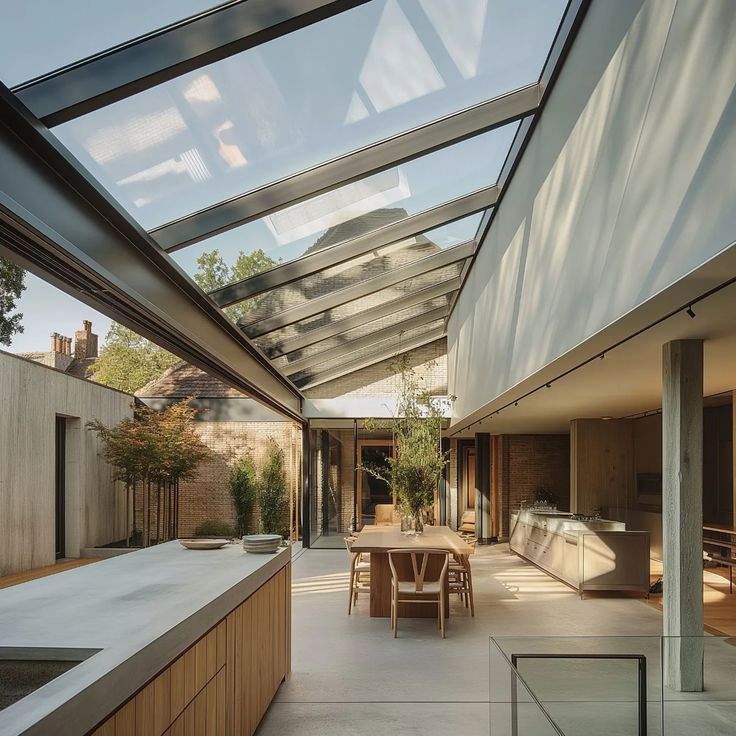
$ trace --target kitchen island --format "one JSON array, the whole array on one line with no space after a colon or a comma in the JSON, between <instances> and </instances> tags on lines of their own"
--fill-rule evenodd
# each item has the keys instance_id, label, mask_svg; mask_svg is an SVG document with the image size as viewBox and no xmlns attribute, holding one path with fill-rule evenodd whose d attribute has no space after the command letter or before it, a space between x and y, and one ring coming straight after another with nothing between
<instances>
[{"instance_id":1,"label":"kitchen island","mask_svg":"<svg viewBox=\"0 0 736 736\"><path fill-rule=\"evenodd\" d=\"M510 549L555 577L578 590L582 598L586 590L612 590L639 592L649 595L649 533L644 531L628 531L623 522L556 511L522 510L510 515L511 534L509 540Z\"/></svg>"},{"instance_id":2,"label":"kitchen island","mask_svg":"<svg viewBox=\"0 0 736 736\"><path fill-rule=\"evenodd\" d=\"M197 734L253 733L290 667L291 548L284 548L272 555L246 554L240 545L230 545L218 550L188 551L175 541L0 590L0 661L12 662L67 661L75 666L0 712L0 736L42 734L60 736L105 736Z\"/></svg>"}]
</instances>

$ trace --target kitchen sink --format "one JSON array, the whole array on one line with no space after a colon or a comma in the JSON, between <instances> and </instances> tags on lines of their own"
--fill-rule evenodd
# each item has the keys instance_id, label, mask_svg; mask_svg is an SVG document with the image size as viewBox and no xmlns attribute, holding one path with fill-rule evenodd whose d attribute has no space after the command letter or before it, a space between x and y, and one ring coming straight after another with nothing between
<instances>
[{"instance_id":1,"label":"kitchen sink","mask_svg":"<svg viewBox=\"0 0 736 736\"><path fill-rule=\"evenodd\" d=\"M27 647L0 647L0 710L4 709L67 672L100 650L94 649L41 648Z\"/></svg>"}]
</instances>

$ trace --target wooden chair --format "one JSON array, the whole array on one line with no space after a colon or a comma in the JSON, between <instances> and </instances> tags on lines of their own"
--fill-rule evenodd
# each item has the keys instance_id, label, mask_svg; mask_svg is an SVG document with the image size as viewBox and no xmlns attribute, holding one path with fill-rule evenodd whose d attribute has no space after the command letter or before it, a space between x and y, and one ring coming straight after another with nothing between
<instances>
[{"instance_id":1,"label":"wooden chair","mask_svg":"<svg viewBox=\"0 0 736 736\"><path fill-rule=\"evenodd\" d=\"M438 605L438 624L442 637L445 638L445 597L449 560L449 552L428 548L426 549L395 549L387 551L392 578L391 593L391 622L394 638L398 635L399 603L405 603ZM405 560L410 557L412 580L400 580L396 567L397 563L403 569L399 559ZM428 568L433 567L432 560L442 561L440 572L435 579L428 578Z\"/></svg>"},{"instance_id":2,"label":"wooden chair","mask_svg":"<svg viewBox=\"0 0 736 736\"><path fill-rule=\"evenodd\" d=\"M348 614L350 615L352 610L352 606L357 603L359 590L364 590L369 589L370 581L370 561L365 559L361 553L356 553L352 551L352 545L357 537L348 537L344 539L347 550L351 557L350 574L349 601Z\"/></svg>"},{"instance_id":3,"label":"wooden chair","mask_svg":"<svg viewBox=\"0 0 736 736\"><path fill-rule=\"evenodd\" d=\"M393 504L376 504L375 509L375 524L379 526L385 526L389 525L394 526L400 525L401 521L400 513Z\"/></svg>"},{"instance_id":4,"label":"wooden chair","mask_svg":"<svg viewBox=\"0 0 736 736\"><path fill-rule=\"evenodd\" d=\"M449 588L450 593L458 593L466 608L470 608L471 616L474 616L474 600L473 593L472 572L468 555L462 555L454 554L449 564L448 572Z\"/></svg>"},{"instance_id":5,"label":"wooden chair","mask_svg":"<svg viewBox=\"0 0 736 736\"><path fill-rule=\"evenodd\" d=\"M474 538L476 533L475 514L475 510L466 510L462 515L460 524L458 527L458 534L465 538L472 537Z\"/></svg>"}]
</instances>

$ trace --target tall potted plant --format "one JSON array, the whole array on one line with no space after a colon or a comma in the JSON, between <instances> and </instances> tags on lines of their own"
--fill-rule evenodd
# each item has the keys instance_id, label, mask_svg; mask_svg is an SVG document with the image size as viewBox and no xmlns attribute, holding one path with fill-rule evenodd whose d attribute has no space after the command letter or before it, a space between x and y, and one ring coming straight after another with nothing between
<instances>
[{"instance_id":1,"label":"tall potted plant","mask_svg":"<svg viewBox=\"0 0 736 736\"><path fill-rule=\"evenodd\" d=\"M441 408L424 386L423 381L409 366L405 356L394 364L393 369L400 381L400 390L395 417L387 423L373 419L366 422L366 429L390 429L393 435L395 451L394 456L388 459L388 471L374 468L364 468L369 472L387 481L403 513L411 517L418 532L422 530L426 511L433 503L447 457L441 450L441 432L443 415Z\"/></svg>"}]
</instances>

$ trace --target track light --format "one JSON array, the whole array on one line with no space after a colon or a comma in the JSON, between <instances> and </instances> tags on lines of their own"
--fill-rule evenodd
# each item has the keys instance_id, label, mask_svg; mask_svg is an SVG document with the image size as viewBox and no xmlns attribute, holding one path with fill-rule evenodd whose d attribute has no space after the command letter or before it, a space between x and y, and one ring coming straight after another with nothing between
<instances>
[{"instance_id":1,"label":"track light","mask_svg":"<svg viewBox=\"0 0 736 736\"><path fill-rule=\"evenodd\" d=\"M545 384L547 388L551 388L551 383L547 383Z\"/></svg>"},{"instance_id":2,"label":"track light","mask_svg":"<svg viewBox=\"0 0 736 736\"><path fill-rule=\"evenodd\" d=\"M690 317L694 319L696 317L696 313L693 311L692 306L688 306L686 310L686 312Z\"/></svg>"},{"instance_id":3,"label":"track light","mask_svg":"<svg viewBox=\"0 0 736 736\"><path fill-rule=\"evenodd\" d=\"M515 401L514 406L518 406L519 402L517 401Z\"/></svg>"}]
</instances>

